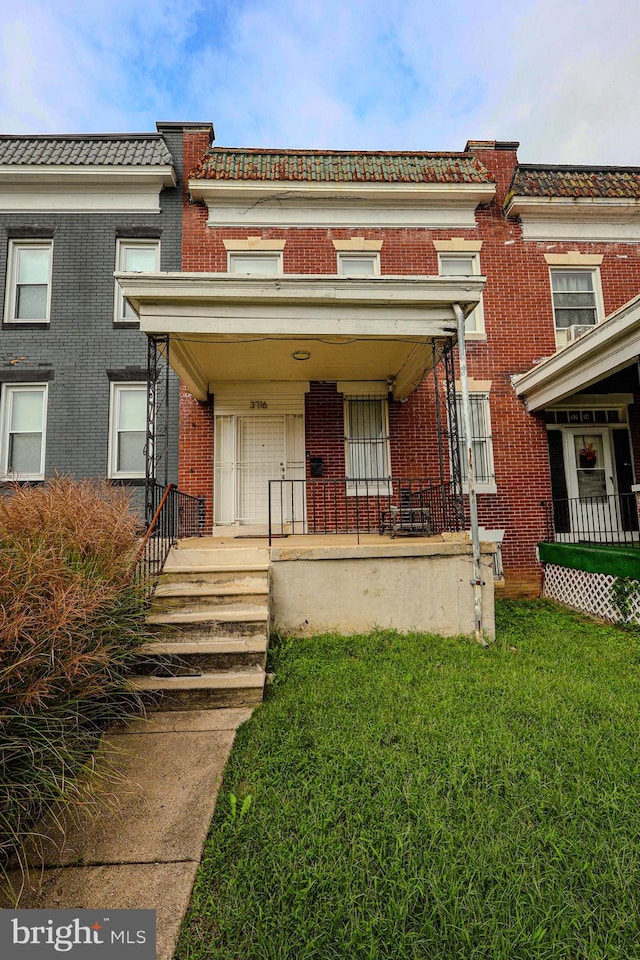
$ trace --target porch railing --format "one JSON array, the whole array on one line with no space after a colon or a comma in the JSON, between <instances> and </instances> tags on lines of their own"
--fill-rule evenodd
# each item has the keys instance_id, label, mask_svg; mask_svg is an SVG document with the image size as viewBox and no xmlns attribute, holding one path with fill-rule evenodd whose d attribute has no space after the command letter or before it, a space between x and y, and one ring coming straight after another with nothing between
<instances>
[{"instance_id":1,"label":"porch railing","mask_svg":"<svg viewBox=\"0 0 640 960\"><path fill-rule=\"evenodd\" d=\"M133 576L134 581L143 584L147 595L150 595L163 567L169 552L178 539L193 536L200 536L204 527L205 511L204 498L196 497L184 493L171 483L165 487L154 482L151 486L149 501L153 506L153 514L148 524L136 557Z\"/></svg>"},{"instance_id":2,"label":"porch railing","mask_svg":"<svg viewBox=\"0 0 640 960\"><path fill-rule=\"evenodd\" d=\"M458 531L464 527L464 506L451 483L442 484L413 478L350 479L269 480L268 506L269 544L274 537L297 534L327 535L350 534L354 535L411 533L429 536L448 531Z\"/></svg>"},{"instance_id":3,"label":"porch railing","mask_svg":"<svg viewBox=\"0 0 640 960\"><path fill-rule=\"evenodd\" d=\"M640 547L638 506L635 494L629 493L591 497L555 499L541 502L546 515L547 533L547 540L564 542L603 543Z\"/></svg>"}]
</instances>

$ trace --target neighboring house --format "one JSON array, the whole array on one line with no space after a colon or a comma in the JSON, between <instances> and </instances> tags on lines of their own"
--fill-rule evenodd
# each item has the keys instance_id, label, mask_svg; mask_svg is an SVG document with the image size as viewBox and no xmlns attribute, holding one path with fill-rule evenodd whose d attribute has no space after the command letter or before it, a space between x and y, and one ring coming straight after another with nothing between
<instances>
[{"instance_id":1,"label":"neighboring house","mask_svg":"<svg viewBox=\"0 0 640 960\"><path fill-rule=\"evenodd\" d=\"M77 477L102 477L136 487L144 484L147 410L147 339L114 280L113 271L178 270L181 262L182 149L183 125L159 123L156 134L0 136L0 294L3 298L0 361L0 480L36 482L56 472ZM175 481L177 468L177 391L174 379L166 463L160 469Z\"/></svg>"}]
</instances>

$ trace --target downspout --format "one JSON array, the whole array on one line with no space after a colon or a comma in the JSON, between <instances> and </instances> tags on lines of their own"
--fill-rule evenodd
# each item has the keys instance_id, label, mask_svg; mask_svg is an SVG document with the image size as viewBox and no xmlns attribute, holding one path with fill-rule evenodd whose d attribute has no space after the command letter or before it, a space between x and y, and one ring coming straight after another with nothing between
<instances>
[{"instance_id":1,"label":"downspout","mask_svg":"<svg viewBox=\"0 0 640 960\"><path fill-rule=\"evenodd\" d=\"M482 587L480 555L480 538L479 534L472 439L470 403L469 398L464 320L464 314L459 304L454 303L453 307L456 318L460 369L461 391L461 403L464 428L466 455L468 471L470 525L473 565L473 573L471 583L474 593L474 622L476 641L483 646L489 646L483 636L482 613Z\"/></svg>"}]
</instances>

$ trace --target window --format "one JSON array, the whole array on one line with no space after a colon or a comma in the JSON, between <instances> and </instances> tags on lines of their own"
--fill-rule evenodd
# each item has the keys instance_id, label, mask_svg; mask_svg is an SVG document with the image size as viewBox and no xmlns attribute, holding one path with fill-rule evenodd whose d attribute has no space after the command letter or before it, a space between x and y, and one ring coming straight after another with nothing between
<instances>
[{"instance_id":1,"label":"window","mask_svg":"<svg viewBox=\"0 0 640 960\"><path fill-rule=\"evenodd\" d=\"M157 272L160 268L160 243L156 240L118 240L116 247L116 270L123 272ZM115 312L115 323L129 322L136 322L138 318L133 310L125 299L119 286L116 281Z\"/></svg>"},{"instance_id":2,"label":"window","mask_svg":"<svg viewBox=\"0 0 640 960\"><path fill-rule=\"evenodd\" d=\"M380 262L378 253L369 254L365 253L338 253L338 273L344 276L355 277L363 277L380 275Z\"/></svg>"},{"instance_id":3,"label":"window","mask_svg":"<svg viewBox=\"0 0 640 960\"><path fill-rule=\"evenodd\" d=\"M5 312L5 322L48 323L50 318L52 256L53 241L10 241L7 277L7 290Z\"/></svg>"},{"instance_id":4,"label":"window","mask_svg":"<svg viewBox=\"0 0 640 960\"><path fill-rule=\"evenodd\" d=\"M147 385L139 383L111 383L109 456L109 477L116 479L120 478L127 479L144 478L146 471L145 455L147 411Z\"/></svg>"},{"instance_id":5,"label":"window","mask_svg":"<svg viewBox=\"0 0 640 960\"><path fill-rule=\"evenodd\" d=\"M575 332L575 327L592 326L598 322L599 314L599 273L592 269L551 269L551 286L556 330ZM567 339L572 338L568 334Z\"/></svg>"},{"instance_id":6,"label":"window","mask_svg":"<svg viewBox=\"0 0 640 960\"><path fill-rule=\"evenodd\" d=\"M257 275L276 275L282 272L282 253L264 253L260 252L242 253L229 252L228 257L228 269L230 273Z\"/></svg>"},{"instance_id":7,"label":"window","mask_svg":"<svg viewBox=\"0 0 640 960\"><path fill-rule=\"evenodd\" d=\"M48 391L47 384L4 385L0 407L1 436L0 443L1 471L3 479L20 480L42 480L44 475L47 395Z\"/></svg>"},{"instance_id":8,"label":"window","mask_svg":"<svg viewBox=\"0 0 640 960\"><path fill-rule=\"evenodd\" d=\"M439 268L441 276L479 276L481 272L478 253L461 253L439 254ZM484 334L484 319L481 301L478 306L465 320L465 334Z\"/></svg>"},{"instance_id":9,"label":"window","mask_svg":"<svg viewBox=\"0 0 640 960\"><path fill-rule=\"evenodd\" d=\"M485 393L469 393L474 469L477 492L496 492L491 429L489 396ZM457 394L456 399L459 439L459 445L462 479L464 483L468 484L469 476L465 440L465 426L463 416L461 395Z\"/></svg>"},{"instance_id":10,"label":"window","mask_svg":"<svg viewBox=\"0 0 640 960\"><path fill-rule=\"evenodd\" d=\"M387 400L382 398L365 398L351 397L345 399L344 413L345 419L345 453L347 479L352 480L366 480L388 478L390 474L388 412ZM363 492L362 486L358 492Z\"/></svg>"}]
</instances>

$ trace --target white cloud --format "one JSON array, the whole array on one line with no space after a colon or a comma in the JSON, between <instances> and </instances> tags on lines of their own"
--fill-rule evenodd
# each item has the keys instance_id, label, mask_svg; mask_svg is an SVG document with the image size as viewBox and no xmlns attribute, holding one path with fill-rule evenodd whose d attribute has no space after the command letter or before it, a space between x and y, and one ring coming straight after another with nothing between
<instances>
[{"instance_id":1,"label":"white cloud","mask_svg":"<svg viewBox=\"0 0 640 960\"><path fill-rule=\"evenodd\" d=\"M0 57L0 126L6 131L152 130L155 120L211 120L221 144L349 148L460 150L468 138L520 139L522 160L549 162L602 162L640 164L640 128L636 98L640 70L636 50L640 10L631 0L525 0L518 4L499 0L270 0L25 0L4 15Z\"/></svg>"}]
</instances>

